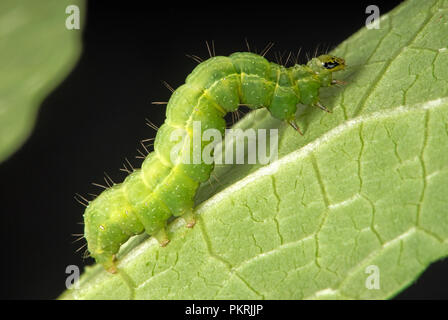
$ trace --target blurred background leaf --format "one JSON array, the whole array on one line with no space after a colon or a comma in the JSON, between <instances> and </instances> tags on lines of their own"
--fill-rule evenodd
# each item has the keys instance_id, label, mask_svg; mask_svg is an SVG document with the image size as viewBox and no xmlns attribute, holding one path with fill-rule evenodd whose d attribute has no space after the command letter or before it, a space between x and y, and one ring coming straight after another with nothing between
<instances>
[{"instance_id":1,"label":"blurred background leaf","mask_svg":"<svg viewBox=\"0 0 448 320\"><path fill-rule=\"evenodd\" d=\"M81 53L81 29L70 30L66 28L66 19L71 15L66 13L67 6L76 5L82 11L84 7L84 0L1 0L0 5L0 162L4 161L21 146L30 134L34 125L38 109L44 98L64 79L74 66ZM80 19L82 25L83 21L81 14Z\"/></svg>"}]
</instances>

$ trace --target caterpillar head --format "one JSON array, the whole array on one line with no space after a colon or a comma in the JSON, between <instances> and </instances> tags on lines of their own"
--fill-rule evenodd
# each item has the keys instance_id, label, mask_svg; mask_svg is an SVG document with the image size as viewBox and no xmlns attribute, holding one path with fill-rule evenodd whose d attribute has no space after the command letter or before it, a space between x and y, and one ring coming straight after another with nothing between
<instances>
[{"instance_id":1,"label":"caterpillar head","mask_svg":"<svg viewBox=\"0 0 448 320\"><path fill-rule=\"evenodd\" d=\"M331 55L321 55L312 59L307 63L307 67L311 69L315 73L315 77L321 84L321 86L327 86L331 85L332 81L332 73L338 71L345 69L346 65L344 59L342 58Z\"/></svg>"},{"instance_id":2,"label":"caterpillar head","mask_svg":"<svg viewBox=\"0 0 448 320\"><path fill-rule=\"evenodd\" d=\"M331 55L321 55L315 58L314 58L308 62L308 66L312 68L315 72L319 73L332 72L342 70L346 67L345 60L342 58Z\"/></svg>"}]
</instances>

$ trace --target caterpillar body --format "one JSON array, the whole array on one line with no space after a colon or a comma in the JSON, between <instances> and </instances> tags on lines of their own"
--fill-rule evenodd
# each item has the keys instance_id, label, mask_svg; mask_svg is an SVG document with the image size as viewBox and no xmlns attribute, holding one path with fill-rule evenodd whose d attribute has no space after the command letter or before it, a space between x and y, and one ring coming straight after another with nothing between
<instances>
[{"instance_id":1,"label":"caterpillar body","mask_svg":"<svg viewBox=\"0 0 448 320\"><path fill-rule=\"evenodd\" d=\"M166 120L157 133L153 150L143 162L141 169L134 170L121 184L116 184L103 192L94 200L89 202L84 214L85 234L90 255L109 272L116 273L115 256L121 245L134 235L145 232L157 238L162 246L169 242L165 232L165 227L168 219L173 216L183 216L190 227L194 225L193 207L195 194L200 184L209 179L213 166L202 161L198 163L181 161L185 154L191 154L193 121L200 121L202 131L212 128L217 129L223 134L226 127L224 116L229 112L233 112L242 104L254 109L266 107L274 117L287 122L295 129L301 133L295 121L296 106L300 103L306 105L315 106L328 111L319 101L319 88L339 83L332 79L332 72L345 69L345 60L328 54L313 58L305 65L295 65L289 68L267 61L263 56L246 52L238 52L227 57L221 56L213 57L199 64L187 78L184 84L174 91L167 105ZM173 159L172 149L177 142L170 141L171 132L178 129L185 130L183 146ZM201 148L205 147L210 141L202 141Z\"/></svg>"}]
</instances>

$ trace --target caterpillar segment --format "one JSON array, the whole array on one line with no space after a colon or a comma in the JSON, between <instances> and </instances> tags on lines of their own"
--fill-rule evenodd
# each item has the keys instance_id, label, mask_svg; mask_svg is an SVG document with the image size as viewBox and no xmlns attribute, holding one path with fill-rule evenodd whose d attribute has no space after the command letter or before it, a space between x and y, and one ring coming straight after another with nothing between
<instances>
[{"instance_id":1,"label":"caterpillar segment","mask_svg":"<svg viewBox=\"0 0 448 320\"><path fill-rule=\"evenodd\" d=\"M120 184L115 184L89 203L84 214L85 226L85 236L91 256L109 272L117 272L115 257L120 248L131 236L145 232L155 237L163 247L169 240L165 230L168 219L173 216L183 216L190 228L195 222L193 211L194 199L199 185L209 179L213 166L195 158L193 130L193 123L198 120L201 124L199 139L206 129L216 129L223 135L226 127L225 115L238 109L239 105L245 105L252 109L267 108L273 117L285 121L301 134L295 115L298 103L330 111L319 102L319 88L340 83L332 78L332 73L345 68L344 59L329 55L322 55L312 59L305 65L295 65L289 68L270 62L260 55L245 52L232 54L228 57L217 56L200 63L186 79L185 84L175 90L167 104L166 121L158 130L154 144L154 151L148 154L140 169L135 170ZM210 141L200 140L201 153ZM181 143L179 149L179 141L172 141L172 135L177 132Z\"/></svg>"}]
</instances>

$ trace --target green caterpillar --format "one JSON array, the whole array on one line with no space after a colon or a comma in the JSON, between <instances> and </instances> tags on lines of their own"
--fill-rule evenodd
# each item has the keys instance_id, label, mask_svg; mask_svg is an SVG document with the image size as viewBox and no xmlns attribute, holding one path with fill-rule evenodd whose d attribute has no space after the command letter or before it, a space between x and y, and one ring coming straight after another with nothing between
<instances>
[{"instance_id":1,"label":"green caterpillar","mask_svg":"<svg viewBox=\"0 0 448 320\"><path fill-rule=\"evenodd\" d=\"M157 133L153 151L147 156L140 169L134 171L120 184L115 184L89 203L84 214L85 228L85 236L90 254L111 273L116 272L115 255L119 249L131 236L145 232L157 238L162 246L166 245L169 241L165 232L166 221L173 216L183 216L190 228L195 224L193 212L194 198L200 183L208 180L214 165L201 162L197 163L181 161L185 154L192 154L192 133L193 121L200 121L202 131L212 128L217 129L223 134L226 127L224 116L229 112L233 112L242 104L254 109L266 107L274 117L287 122L301 134L295 120L296 104L315 106L328 111L319 101L319 88L340 83L332 78L332 72L346 68L344 59L329 55L323 55L313 58L305 65L295 65L289 68L269 62L262 56L252 53L244 52L232 54L228 57L219 56L211 58L199 64L187 78L185 84L174 91L167 105L166 120ZM176 142L170 140L171 133L181 128L185 133L183 146L173 159L171 152ZM202 150L210 142L202 141Z\"/></svg>"}]
</instances>

